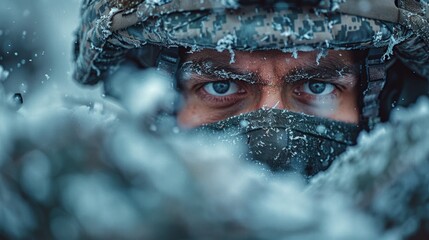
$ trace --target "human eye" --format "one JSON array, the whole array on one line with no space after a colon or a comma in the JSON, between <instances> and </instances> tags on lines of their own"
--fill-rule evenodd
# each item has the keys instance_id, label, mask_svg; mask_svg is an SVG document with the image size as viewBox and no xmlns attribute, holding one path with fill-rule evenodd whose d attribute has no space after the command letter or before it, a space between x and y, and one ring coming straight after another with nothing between
<instances>
[{"instance_id":1,"label":"human eye","mask_svg":"<svg viewBox=\"0 0 429 240\"><path fill-rule=\"evenodd\" d=\"M211 107L226 107L231 106L242 100L246 98L247 94L248 87L244 83L240 83L232 80L221 80L217 81L213 81L200 84L196 89L196 93L204 104Z\"/></svg>"},{"instance_id":2,"label":"human eye","mask_svg":"<svg viewBox=\"0 0 429 240\"><path fill-rule=\"evenodd\" d=\"M213 96L218 97L222 97L229 96L235 94L239 92L239 85L231 81L217 81L215 82L211 82L204 84L203 88L205 92Z\"/></svg>"},{"instance_id":3,"label":"human eye","mask_svg":"<svg viewBox=\"0 0 429 240\"><path fill-rule=\"evenodd\" d=\"M317 96L325 96L331 94L336 90L336 86L334 84L320 81L306 81L302 86L302 92L306 94Z\"/></svg>"},{"instance_id":4,"label":"human eye","mask_svg":"<svg viewBox=\"0 0 429 240\"><path fill-rule=\"evenodd\" d=\"M347 95L347 91L345 91L344 86L339 83L328 80L315 80L304 80L300 82L295 82L293 90L294 96L292 101L295 110L301 112L311 115L326 117L330 117L339 111L339 106L346 100L345 95Z\"/></svg>"},{"instance_id":5,"label":"human eye","mask_svg":"<svg viewBox=\"0 0 429 240\"><path fill-rule=\"evenodd\" d=\"M313 80L308 80L310 81L300 82L295 85L293 92L294 92L296 96L304 100L310 101L311 100L322 100L335 97L341 88L335 84L327 81Z\"/></svg>"}]
</instances>

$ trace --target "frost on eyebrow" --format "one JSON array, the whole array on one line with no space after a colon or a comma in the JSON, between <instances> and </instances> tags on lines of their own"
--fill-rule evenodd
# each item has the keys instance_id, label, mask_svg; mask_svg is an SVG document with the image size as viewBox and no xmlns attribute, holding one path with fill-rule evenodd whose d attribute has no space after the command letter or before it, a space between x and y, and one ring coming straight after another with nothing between
<instances>
[{"instance_id":1,"label":"frost on eyebrow","mask_svg":"<svg viewBox=\"0 0 429 240\"><path fill-rule=\"evenodd\" d=\"M331 61L326 61L321 63L317 65L308 65L297 67L284 77L284 82L294 82L302 80L324 80L341 81L341 80L345 81L345 77L349 75L354 75L359 76L359 64L349 64L342 62L336 62L329 60Z\"/></svg>"},{"instance_id":2,"label":"frost on eyebrow","mask_svg":"<svg viewBox=\"0 0 429 240\"><path fill-rule=\"evenodd\" d=\"M251 73L240 73L234 72L234 70L228 67L216 66L210 61L203 61L197 62L189 61L184 63L179 70L180 74L179 78L181 82L185 82L191 79L194 75L205 76L211 78L214 80L218 79L229 80L234 80L243 81L251 84L255 84L257 83L255 74Z\"/></svg>"}]
</instances>

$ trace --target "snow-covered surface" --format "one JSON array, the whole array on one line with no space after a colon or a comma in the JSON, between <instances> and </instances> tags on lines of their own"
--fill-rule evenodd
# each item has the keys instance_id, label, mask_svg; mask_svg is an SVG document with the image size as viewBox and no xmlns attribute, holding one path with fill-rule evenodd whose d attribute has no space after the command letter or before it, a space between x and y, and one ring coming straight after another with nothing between
<instances>
[{"instance_id":1,"label":"snow-covered surface","mask_svg":"<svg viewBox=\"0 0 429 240\"><path fill-rule=\"evenodd\" d=\"M428 222L428 203L429 111L429 100L423 98L411 109L398 110L391 123L380 126L372 133L362 135L357 146L348 151L325 173L320 174L308 186L297 176L271 175L248 162L243 162L233 157L240 148L223 143L206 145L215 140L169 133L154 133L152 127L140 124L145 117L164 107L168 89L157 77L150 72L143 73L149 80L142 85L128 85L133 92L124 101L127 111L101 96L99 89L83 89L71 82L71 59L73 31L76 25L80 0L44 0L34 1L3 0L1 7L0 25L0 38L17 43L16 36L27 40L31 58L19 59L25 45L2 42L0 81L4 83L0 91L0 238L21 239L35 238L43 239L242 239L401 239L416 232L420 225ZM18 112L11 108L9 98L15 91L24 94L24 104ZM229 50L227 41L222 50ZM236 1L223 1L228 5ZM140 99L142 95L150 98Z\"/></svg>"},{"instance_id":2,"label":"snow-covered surface","mask_svg":"<svg viewBox=\"0 0 429 240\"><path fill-rule=\"evenodd\" d=\"M402 239L404 235L415 232L418 224L428 219L425 213L428 190L422 188L427 182L428 132L429 100L423 99L414 107L408 110L397 110L393 123L380 126L371 134L361 136L359 145L348 152L328 171L318 176L307 187L299 177L268 174L250 163L235 159L233 152L240 149L224 143L206 145L209 139L177 134L159 134L140 124L142 116L131 111L118 112L102 99L89 101L92 105L79 103L58 97L55 104L46 105L43 101L24 108L18 112L11 110L6 103L2 102L0 135L1 143L1 176L0 180L1 232L12 238L25 238L36 235L42 238L77 239L84 237L103 239L111 237L119 239L159 239L175 237L189 239L250 239ZM145 85L134 90L158 100L157 94L165 94ZM56 96L55 91L45 90L43 94ZM152 111L149 105L146 115ZM389 223L388 232L383 229ZM408 196L413 196L412 203Z\"/></svg>"},{"instance_id":3,"label":"snow-covered surface","mask_svg":"<svg viewBox=\"0 0 429 240\"><path fill-rule=\"evenodd\" d=\"M429 98L421 97L414 106L408 109L397 109L393 114L390 123L377 126L371 134L360 134L358 146L351 149L333 164L330 169L314 178L309 187L310 191L323 191L326 195L333 191L342 193L353 199L357 204L373 214L381 223L389 227L389 231L396 232L403 238L424 228L424 224L429 220L428 208L429 198L429 191L428 187L429 181L429 146Z\"/></svg>"},{"instance_id":4,"label":"snow-covered surface","mask_svg":"<svg viewBox=\"0 0 429 240\"><path fill-rule=\"evenodd\" d=\"M221 143L215 147L203 143L214 140L173 134L159 136L139 124L139 115L124 114L119 118L105 107L103 102L97 102L98 108L78 105L71 107L66 104L34 107L23 112L13 112L6 106L2 108L1 149L2 154L0 183L2 216L0 225L3 233L14 238L25 238L35 234L44 238L50 235L59 239L79 239L85 236L102 239L113 236L120 239L159 239L175 237L199 239L203 238L216 239L236 238L243 239L277 239L285 237L292 239L381 239L382 234L370 216L356 208L348 198L339 194L318 198L313 193L303 191L305 185L299 178L270 175L250 163L233 158L232 151L238 150ZM365 230L356 232L356 226Z\"/></svg>"}]
</instances>

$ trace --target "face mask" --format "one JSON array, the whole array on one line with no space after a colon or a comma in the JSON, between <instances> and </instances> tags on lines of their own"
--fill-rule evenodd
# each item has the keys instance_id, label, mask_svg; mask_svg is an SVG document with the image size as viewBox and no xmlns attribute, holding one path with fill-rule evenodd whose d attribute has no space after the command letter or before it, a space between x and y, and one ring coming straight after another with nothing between
<instances>
[{"instance_id":1,"label":"face mask","mask_svg":"<svg viewBox=\"0 0 429 240\"><path fill-rule=\"evenodd\" d=\"M228 141L243 141L248 147L248 151L239 157L257 162L268 166L270 170L277 172L292 172L301 174L306 177L310 177L321 171L326 170L337 156L344 152L348 146L354 145L360 129L358 125L354 124L346 123L284 110L274 109L262 109L257 111L237 116L218 122L201 126L194 130L200 133L218 136L219 140Z\"/></svg>"}]
</instances>

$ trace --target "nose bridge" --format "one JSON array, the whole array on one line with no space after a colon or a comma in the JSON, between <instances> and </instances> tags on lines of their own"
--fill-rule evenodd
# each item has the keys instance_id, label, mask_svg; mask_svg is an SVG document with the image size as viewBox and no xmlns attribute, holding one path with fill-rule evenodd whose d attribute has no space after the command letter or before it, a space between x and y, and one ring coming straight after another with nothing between
<instances>
[{"instance_id":1,"label":"nose bridge","mask_svg":"<svg viewBox=\"0 0 429 240\"><path fill-rule=\"evenodd\" d=\"M282 86L278 84L273 84L275 85L271 85L263 86L261 90L261 96L258 104L258 108L266 107L271 108L284 109L285 105L282 98Z\"/></svg>"},{"instance_id":2,"label":"nose bridge","mask_svg":"<svg viewBox=\"0 0 429 240\"><path fill-rule=\"evenodd\" d=\"M261 89L260 98L258 104L258 108L266 107L271 108L284 109L285 105L282 98L282 89L283 85L282 84L281 77L278 71L276 71L275 64L271 63L261 65L259 71L260 77L264 83Z\"/></svg>"}]
</instances>

